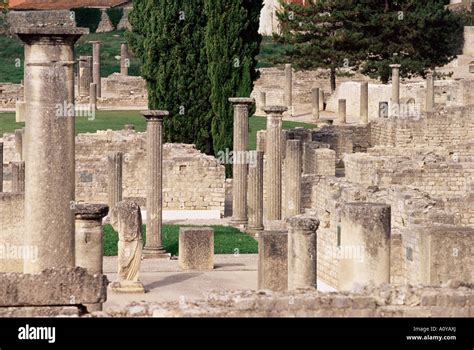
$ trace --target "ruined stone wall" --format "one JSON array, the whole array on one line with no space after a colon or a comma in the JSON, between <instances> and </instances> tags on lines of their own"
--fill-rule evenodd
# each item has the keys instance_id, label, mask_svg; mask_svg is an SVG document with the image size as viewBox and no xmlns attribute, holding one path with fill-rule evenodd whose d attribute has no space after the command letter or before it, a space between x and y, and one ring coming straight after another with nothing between
<instances>
[{"instance_id":1,"label":"ruined stone wall","mask_svg":"<svg viewBox=\"0 0 474 350\"><path fill-rule=\"evenodd\" d=\"M0 193L0 272L23 272L23 261L17 253L23 252L24 246L23 238L24 236L24 195L17 193Z\"/></svg>"},{"instance_id":2,"label":"ruined stone wall","mask_svg":"<svg viewBox=\"0 0 474 350\"><path fill-rule=\"evenodd\" d=\"M378 288L366 289L358 293L324 293L313 290L301 290L286 292L254 291L226 291L212 292L207 295L207 299L187 302L185 306L177 302L158 303L154 304L143 302L138 309L136 303L124 309L111 312L110 316L117 317L131 316L156 317L474 317L474 291L471 285L461 285L455 282L452 287L435 288L431 287L383 286ZM135 312L139 309L140 313Z\"/></svg>"}]
</instances>

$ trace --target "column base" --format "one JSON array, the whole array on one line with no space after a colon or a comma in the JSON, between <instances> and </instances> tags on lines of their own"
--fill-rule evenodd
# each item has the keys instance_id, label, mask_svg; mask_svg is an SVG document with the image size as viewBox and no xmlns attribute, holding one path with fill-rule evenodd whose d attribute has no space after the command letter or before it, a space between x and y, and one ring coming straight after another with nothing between
<instances>
[{"instance_id":1,"label":"column base","mask_svg":"<svg viewBox=\"0 0 474 350\"><path fill-rule=\"evenodd\" d=\"M246 229L246 233L251 236L255 238L259 236L257 235L262 232L264 232L264 227L262 226L260 227L250 227Z\"/></svg>"},{"instance_id":2,"label":"column base","mask_svg":"<svg viewBox=\"0 0 474 350\"><path fill-rule=\"evenodd\" d=\"M241 228L245 228L248 224L248 220L246 219L232 218L230 222L230 225L236 227Z\"/></svg>"},{"instance_id":3,"label":"column base","mask_svg":"<svg viewBox=\"0 0 474 350\"><path fill-rule=\"evenodd\" d=\"M146 260L151 259L159 259L168 260L171 258L171 254L166 252L164 249L160 248L149 248L145 247L143 250L142 255L142 259Z\"/></svg>"}]
</instances>

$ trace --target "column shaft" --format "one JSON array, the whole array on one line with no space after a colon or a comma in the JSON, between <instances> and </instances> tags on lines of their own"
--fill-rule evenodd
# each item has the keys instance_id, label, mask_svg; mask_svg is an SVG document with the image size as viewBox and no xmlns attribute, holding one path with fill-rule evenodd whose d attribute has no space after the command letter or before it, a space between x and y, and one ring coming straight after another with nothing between
<instances>
[{"instance_id":1,"label":"column shaft","mask_svg":"<svg viewBox=\"0 0 474 350\"><path fill-rule=\"evenodd\" d=\"M4 146L3 142L0 142L0 193L3 192L3 146Z\"/></svg>"},{"instance_id":2,"label":"column shaft","mask_svg":"<svg viewBox=\"0 0 474 350\"><path fill-rule=\"evenodd\" d=\"M435 94L434 90L435 84L434 75L431 71L427 76L426 81L426 112L431 112L434 110L435 102Z\"/></svg>"},{"instance_id":3,"label":"column shaft","mask_svg":"<svg viewBox=\"0 0 474 350\"><path fill-rule=\"evenodd\" d=\"M109 208L114 208L118 202L122 202L122 193L123 189L122 185L123 167L123 152L114 152L108 156L108 202Z\"/></svg>"},{"instance_id":4,"label":"column shaft","mask_svg":"<svg viewBox=\"0 0 474 350\"><path fill-rule=\"evenodd\" d=\"M346 108L346 100L344 99L339 99L338 104L338 122L341 124L346 124L347 119Z\"/></svg>"},{"instance_id":5,"label":"column shaft","mask_svg":"<svg viewBox=\"0 0 474 350\"><path fill-rule=\"evenodd\" d=\"M249 231L254 232L263 230L264 226L263 225L263 152L255 151L250 151L250 159L254 160L254 164L249 164L248 185L249 196L248 199L248 207L249 223L248 227Z\"/></svg>"},{"instance_id":6,"label":"column shaft","mask_svg":"<svg viewBox=\"0 0 474 350\"><path fill-rule=\"evenodd\" d=\"M318 88L314 88L312 91L312 109L313 119L318 120L319 120L320 116L319 112L320 104L319 97L320 99L320 89Z\"/></svg>"},{"instance_id":7,"label":"column shaft","mask_svg":"<svg viewBox=\"0 0 474 350\"><path fill-rule=\"evenodd\" d=\"M285 194L286 200L285 217L291 217L301 214L301 180L302 158L301 140L287 140L286 146L285 169Z\"/></svg>"},{"instance_id":8,"label":"column shaft","mask_svg":"<svg viewBox=\"0 0 474 350\"><path fill-rule=\"evenodd\" d=\"M368 90L368 82L362 82L360 88L360 122L363 126L364 125L368 124L369 120L369 112L368 107L369 109Z\"/></svg>"},{"instance_id":9,"label":"column shaft","mask_svg":"<svg viewBox=\"0 0 474 350\"><path fill-rule=\"evenodd\" d=\"M101 98L101 76L100 72L101 68L100 53L100 47L101 43L96 41L92 42L90 42L93 46L93 68L92 66L93 74L93 83L95 83L96 84L97 98Z\"/></svg>"},{"instance_id":10,"label":"column shaft","mask_svg":"<svg viewBox=\"0 0 474 350\"><path fill-rule=\"evenodd\" d=\"M391 106L392 116L397 116L399 115L400 93L400 69L401 65L397 64L390 65L391 69L392 67L392 89Z\"/></svg>"},{"instance_id":11,"label":"column shaft","mask_svg":"<svg viewBox=\"0 0 474 350\"><path fill-rule=\"evenodd\" d=\"M129 59L128 44L126 43L122 43L121 46L121 74L127 76L128 74L129 63Z\"/></svg>"},{"instance_id":12,"label":"column shaft","mask_svg":"<svg viewBox=\"0 0 474 350\"><path fill-rule=\"evenodd\" d=\"M12 162L11 164L12 180L12 192L15 193L23 193L25 190L25 162L21 161L19 162Z\"/></svg>"},{"instance_id":13,"label":"column shaft","mask_svg":"<svg viewBox=\"0 0 474 350\"><path fill-rule=\"evenodd\" d=\"M293 78L292 65L290 64L285 64L285 83L284 87L285 103L290 113L292 112L293 100L293 91L292 87L293 83Z\"/></svg>"}]
</instances>

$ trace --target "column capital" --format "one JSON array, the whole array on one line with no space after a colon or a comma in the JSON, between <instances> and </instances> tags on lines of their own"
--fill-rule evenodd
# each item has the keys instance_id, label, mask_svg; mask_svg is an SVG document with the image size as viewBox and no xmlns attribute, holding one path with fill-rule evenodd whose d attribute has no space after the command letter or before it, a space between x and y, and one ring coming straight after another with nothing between
<instances>
[{"instance_id":1,"label":"column capital","mask_svg":"<svg viewBox=\"0 0 474 350\"><path fill-rule=\"evenodd\" d=\"M85 220L100 220L108 214L109 210L109 206L105 204L90 204L82 203L75 206L75 218Z\"/></svg>"},{"instance_id":2,"label":"column capital","mask_svg":"<svg viewBox=\"0 0 474 350\"><path fill-rule=\"evenodd\" d=\"M145 111L141 111L141 114L146 118L147 122L158 121L162 121L164 118L165 117L169 116L169 111L161 110L149 110Z\"/></svg>"},{"instance_id":3,"label":"column capital","mask_svg":"<svg viewBox=\"0 0 474 350\"><path fill-rule=\"evenodd\" d=\"M289 109L285 106L268 106L263 109L265 113L270 115L282 117L284 112L285 112Z\"/></svg>"},{"instance_id":4,"label":"column capital","mask_svg":"<svg viewBox=\"0 0 474 350\"><path fill-rule=\"evenodd\" d=\"M230 101L234 106L243 105L247 106L255 103L255 99L254 98L240 97L232 97L234 98L229 98L229 103Z\"/></svg>"},{"instance_id":5,"label":"column capital","mask_svg":"<svg viewBox=\"0 0 474 350\"><path fill-rule=\"evenodd\" d=\"M394 69L399 69L401 68L401 64L392 64L388 66L391 68Z\"/></svg>"},{"instance_id":6,"label":"column capital","mask_svg":"<svg viewBox=\"0 0 474 350\"><path fill-rule=\"evenodd\" d=\"M88 41L89 44L96 45L98 44L99 46L102 42L97 40L95 41Z\"/></svg>"}]
</instances>

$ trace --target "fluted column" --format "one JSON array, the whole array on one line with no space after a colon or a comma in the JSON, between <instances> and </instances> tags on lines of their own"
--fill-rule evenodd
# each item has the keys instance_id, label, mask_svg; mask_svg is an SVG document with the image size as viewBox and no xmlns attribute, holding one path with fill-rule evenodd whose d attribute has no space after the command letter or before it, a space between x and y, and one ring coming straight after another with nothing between
<instances>
[{"instance_id":1,"label":"fluted column","mask_svg":"<svg viewBox=\"0 0 474 350\"><path fill-rule=\"evenodd\" d=\"M286 143L285 172L285 194L286 199L285 214L286 217L290 217L298 215L301 213L301 181L302 159L301 140L287 140Z\"/></svg>"},{"instance_id":2,"label":"fluted column","mask_svg":"<svg viewBox=\"0 0 474 350\"><path fill-rule=\"evenodd\" d=\"M360 124L364 125L368 124L369 120L369 109L368 90L368 82L361 82L360 91Z\"/></svg>"},{"instance_id":3,"label":"fluted column","mask_svg":"<svg viewBox=\"0 0 474 350\"><path fill-rule=\"evenodd\" d=\"M285 64L285 86L284 84L285 103L287 107L287 109L290 113L292 116L293 96L293 78L292 65L290 64Z\"/></svg>"},{"instance_id":4,"label":"fluted column","mask_svg":"<svg viewBox=\"0 0 474 350\"><path fill-rule=\"evenodd\" d=\"M80 56L79 61L79 96L84 97L89 96L90 90L90 85L92 82L92 72L91 61L92 57L88 56Z\"/></svg>"},{"instance_id":5,"label":"fluted column","mask_svg":"<svg viewBox=\"0 0 474 350\"><path fill-rule=\"evenodd\" d=\"M121 61L120 59L121 66L120 64L121 70L121 74L127 76L128 74L129 63L129 59L128 44L124 42L122 43L121 44Z\"/></svg>"},{"instance_id":6,"label":"fluted column","mask_svg":"<svg viewBox=\"0 0 474 350\"><path fill-rule=\"evenodd\" d=\"M91 112L93 112L97 110L97 84L93 83L90 84L89 101L89 107Z\"/></svg>"},{"instance_id":7,"label":"fluted column","mask_svg":"<svg viewBox=\"0 0 474 350\"><path fill-rule=\"evenodd\" d=\"M12 180L12 192L15 193L23 193L25 190L25 162L21 161L19 162L12 162L11 164Z\"/></svg>"},{"instance_id":8,"label":"fluted column","mask_svg":"<svg viewBox=\"0 0 474 350\"><path fill-rule=\"evenodd\" d=\"M247 209L247 185L248 163L247 159L248 153L248 122L249 106L254 103L254 99L250 98L230 98L229 100L234 106L233 152L233 214L231 224L239 226L248 224Z\"/></svg>"},{"instance_id":9,"label":"fluted column","mask_svg":"<svg viewBox=\"0 0 474 350\"><path fill-rule=\"evenodd\" d=\"M146 228L147 226L146 243L143 252L143 259L152 259L169 258L169 254L164 250L162 242L162 142L163 120L170 113L167 111L150 110L142 112L147 121L147 190L146 209L147 213Z\"/></svg>"},{"instance_id":10,"label":"fluted column","mask_svg":"<svg viewBox=\"0 0 474 350\"><path fill-rule=\"evenodd\" d=\"M267 115L266 150L265 150L267 166L266 168L267 174L266 178L268 182L267 191L267 203L268 208L267 213L267 220L272 221L281 220L282 216L282 123L283 113L287 111L287 107L279 106L271 106L264 108Z\"/></svg>"},{"instance_id":11,"label":"fluted column","mask_svg":"<svg viewBox=\"0 0 474 350\"><path fill-rule=\"evenodd\" d=\"M95 83L96 84L97 98L101 98L101 72L100 74L101 69L100 50L101 42L99 41L91 41L88 43L92 44L93 50L93 68L92 66L93 74L93 83Z\"/></svg>"},{"instance_id":12,"label":"fluted column","mask_svg":"<svg viewBox=\"0 0 474 350\"><path fill-rule=\"evenodd\" d=\"M294 290L300 288L317 288L317 251L316 247L317 241L317 230L319 226L319 220L313 216L298 215L287 220L289 228L288 239L288 290Z\"/></svg>"},{"instance_id":13,"label":"fluted column","mask_svg":"<svg viewBox=\"0 0 474 350\"><path fill-rule=\"evenodd\" d=\"M109 208L113 209L117 203L122 202L122 186L123 164L123 152L112 152L108 157L108 202Z\"/></svg>"},{"instance_id":14,"label":"fluted column","mask_svg":"<svg viewBox=\"0 0 474 350\"><path fill-rule=\"evenodd\" d=\"M254 162L249 164L248 185L249 196L248 201L248 215L249 215L248 232L255 233L264 229L263 222L263 156L264 156L263 152L255 151L250 151L250 158Z\"/></svg>"}]
</instances>

